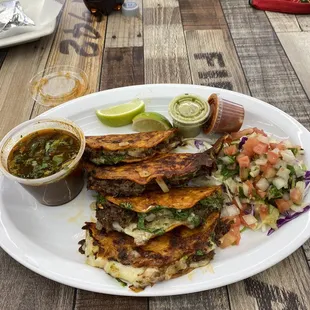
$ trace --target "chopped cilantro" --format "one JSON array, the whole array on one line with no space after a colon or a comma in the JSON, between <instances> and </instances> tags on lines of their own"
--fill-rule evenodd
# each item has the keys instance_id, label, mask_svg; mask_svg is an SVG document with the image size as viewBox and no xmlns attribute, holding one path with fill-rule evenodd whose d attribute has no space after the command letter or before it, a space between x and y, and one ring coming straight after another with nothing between
<instances>
[{"instance_id":1,"label":"chopped cilantro","mask_svg":"<svg viewBox=\"0 0 310 310\"><path fill-rule=\"evenodd\" d=\"M231 169L230 170L227 166L223 166L221 170L221 175L226 179L234 176L238 174L239 172L239 168Z\"/></svg>"},{"instance_id":2,"label":"chopped cilantro","mask_svg":"<svg viewBox=\"0 0 310 310\"><path fill-rule=\"evenodd\" d=\"M282 191L277 189L274 185L271 185L269 189L268 190L268 198L269 200L273 199L282 198L283 194L283 192Z\"/></svg>"},{"instance_id":3,"label":"chopped cilantro","mask_svg":"<svg viewBox=\"0 0 310 310\"><path fill-rule=\"evenodd\" d=\"M100 194L98 194L97 197L97 203L102 205L105 204L106 200L105 197Z\"/></svg>"},{"instance_id":4,"label":"chopped cilantro","mask_svg":"<svg viewBox=\"0 0 310 310\"><path fill-rule=\"evenodd\" d=\"M127 202L121 202L119 206L126 209L130 209L130 211L133 207L133 205L131 203Z\"/></svg>"},{"instance_id":5,"label":"chopped cilantro","mask_svg":"<svg viewBox=\"0 0 310 310\"><path fill-rule=\"evenodd\" d=\"M212 207L219 210L220 209L222 208L224 199L222 195L218 192L214 193L212 195L201 200L199 203L204 206Z\"/></svg>"},{"instance_id":6,"label":"chopped cilantro","mask_svg":"<svg viewBox=\"0 0 310 310\"><path fill-rule=\"evenodd\" d=\"M203 256L204 254L205 253L201 250L197 250L195 254L198 256Z\"/></svg>"}]
</instances>

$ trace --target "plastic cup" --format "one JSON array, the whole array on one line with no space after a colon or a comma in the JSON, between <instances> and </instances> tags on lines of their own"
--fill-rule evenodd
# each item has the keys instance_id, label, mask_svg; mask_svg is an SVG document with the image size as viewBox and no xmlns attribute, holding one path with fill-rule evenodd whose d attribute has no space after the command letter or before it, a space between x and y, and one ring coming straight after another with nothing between
<instances>
[{"instance_id":1,"label":"plastic cup","mask_svg":"<svg viewBox=\"0 0 310 310\"><path fill-rule=\"evenodd\" d=\"M68 101L85 95L88 89L88 81L86 73L81 69L70 66L54 66L46 69L36 74L29 83L29 90L34 100L43 106L53 107Z\"/></svg>"},{"instance_id":2,"label":"plastic cup","mask_svg":"<svg viewBox=\"0 0 310 310\"><path fill-rule=\"evenodd\" d=\"M39 202L48 206L55 206L64 204L75 198L80 192L84 184L83 170L80 164L80 160L83 154L85 147L85 137L83 131L74 123L66 119L34 119L25 122L12 129L2 140L0 143L0 169L7 178L18 183L22 186ZM35 132L44 129L56 129L68 132L75 136L80 142L80 148L75 158L63 169L56 173L46 177L35 179L27 179L18 177L11 174L8 169L8 158L11 151L16 144L24 137Z\"/></svg>"}]
</instances>

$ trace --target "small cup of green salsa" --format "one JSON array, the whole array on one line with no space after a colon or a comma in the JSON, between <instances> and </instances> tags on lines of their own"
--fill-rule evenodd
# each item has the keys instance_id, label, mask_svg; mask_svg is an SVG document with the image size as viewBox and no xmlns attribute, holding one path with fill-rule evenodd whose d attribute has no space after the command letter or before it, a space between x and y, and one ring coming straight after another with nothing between
<instances>
[{"instance_id":1,"label":"small cup of green salsa","mask_svg":"<svg viewBox=\"0 0 310 310\"><path fill-rule=\"evenodd\" d=\"M84 151L85 145L85 138L81 129L74 123L65 119L35 119L23 123L11 130L3 139L0 144L0 169L7 178L17 182L22 186L37 200L44 205L55 206L64 204L75 198L84 186L83 170L80 164L80 160Z\"/></svg>"}]
</instances>

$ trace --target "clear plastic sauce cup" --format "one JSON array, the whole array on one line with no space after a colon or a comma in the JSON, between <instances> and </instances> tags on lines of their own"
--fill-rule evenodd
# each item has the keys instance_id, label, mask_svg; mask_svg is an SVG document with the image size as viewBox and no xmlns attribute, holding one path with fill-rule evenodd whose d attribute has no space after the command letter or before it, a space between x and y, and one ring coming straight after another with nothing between
<instances>
[{"instance_id":1,"label":"clear plastic sauce cup","mask_svg":"<svg viewBox=\"0 0 310 310\"><path fill-rule=\"evenodd\" d=\"M80 192L84 185L84 175L80 160L83 154L85 147L85 137L83 131L74 123L66 119L32 119L34 120L27 121L19 125L13 129L4 137L0 143L0 169L7 178L17 182L27 190L36 200L45 205L50 206L56 206L64 204L75 198ZM36 179L27 179L18 177L11 174L8 169L8 159L11 151L17 143L25 137L33 133L45 129L56 129L68 132L79 140L80 144L79 150L75 158L63 169L49 176Z\"/></svg>"}]
</instances>

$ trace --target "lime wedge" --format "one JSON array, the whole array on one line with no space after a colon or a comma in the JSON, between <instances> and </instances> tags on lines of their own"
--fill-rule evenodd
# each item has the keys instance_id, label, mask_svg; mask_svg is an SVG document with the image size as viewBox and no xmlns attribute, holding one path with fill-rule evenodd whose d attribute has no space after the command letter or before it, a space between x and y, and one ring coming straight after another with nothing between
<instances>
[{"instance_id":1,"label":"lime wedge","mask_svg":"<svg viewBox=\"0 0 310 310\"><path fill-rule=\"evenodd\" d=\"M162 131L170 129L172 126L168 119L159 113L153 112L144 112L134 117L132 127L134 131L143 132L158 131Z\"/></svg>"},{"instance_id":2,"label":"lime wedge","mask_svg":"<svg viewBox=\"0 0 310 310\"><path fill-rule=\"evenodd\" d=\"M129 102L106 109L100 110L96 110L96 114L100 121L104 124L113 127L118 127L130 124L135 116L145 111L145 105L143 101L139 99L136 99Z\"/></svg>"}]
</instances>

